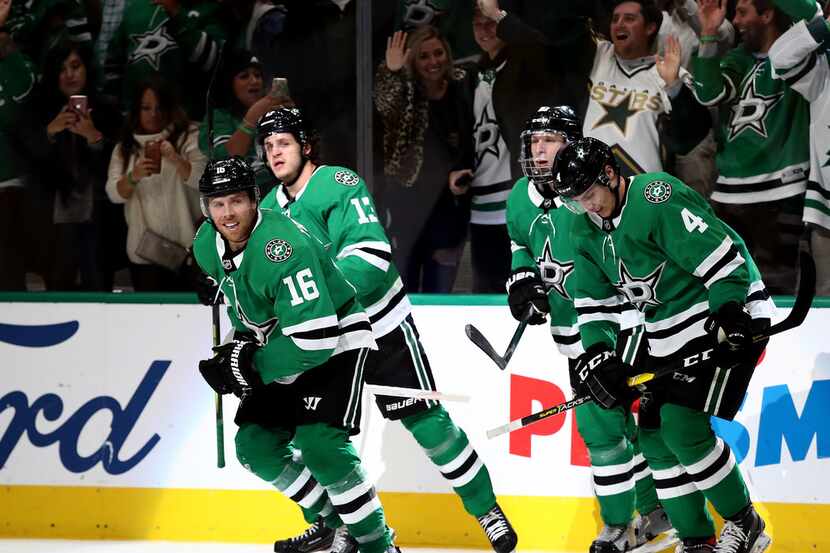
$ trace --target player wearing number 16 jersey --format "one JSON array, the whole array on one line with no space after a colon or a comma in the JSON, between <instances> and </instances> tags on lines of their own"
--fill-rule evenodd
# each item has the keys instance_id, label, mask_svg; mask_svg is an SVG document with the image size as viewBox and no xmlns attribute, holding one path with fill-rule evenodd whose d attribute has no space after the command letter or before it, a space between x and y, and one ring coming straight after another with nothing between
<instances>
[{"instance_id":1,"label":"player wearing number 16 jersey","mask_svg":"<svg viewBox=\"0 0 830 553\"><path fill-rule=\"evenodd\" d=\"M435 390L435 382L411 314L411 306L396 268L392 262L391 247L375 212L373 201L362 179L348 168L315 164L309 132L298 109L279 108L265 114L258 123L257 140L267 164L280 183L263 199L263 207L283 211L324 244L329 254L355 289L369 316L378 351L369 354L364 375L366 383ZM509 553L515 549L518 538L497 503L487 469L462 430L454 424L444 407L436 401L377 396L375 401L384 417L391 420L400 420L460 497L467 512L476 517L497 553ZM355 547L354 542L341 526L335 512L321 521L306 513L306 518L314 524L302 536L276 542L275 550L287 553L300 553L327 549L334 539L332 550L336 553L346 553Z\"/></svg>"},{"instance_id":2,"label":"player wearing number 16 jersey","mask_svg":"<svg viewBox=\"0 0 830 553\"><path fill-rule=\"evenodd\" d=\"M628 301L644 313L650 368L654 371L672 361L686 368L648 383L640 404L640 445L651 469L660 500L683 541L683 553L761 553L771 542L764 532L764 523L753 508L748 491L728 445L714 435L709 416L732 419L740 406L764 344L752 344L752 336L768 324L773 307L756 267L740 237L717 217L704 199L678 179L666 173L647 173L629 179L622 176L608 146L596 139L583 138L559 151L554 187L569 207L582 214L572 223L571 236L576 245L575 267L576 281L575 299L582 343L586 351L578 369L589 393L599 405L610 409L628 396L625 378L631 370L613 354L618 327L614 319L603 315L621 301ZM712 520L706 509L706 499L727 522L716 544Z\"/></svg>"}]
</instances>

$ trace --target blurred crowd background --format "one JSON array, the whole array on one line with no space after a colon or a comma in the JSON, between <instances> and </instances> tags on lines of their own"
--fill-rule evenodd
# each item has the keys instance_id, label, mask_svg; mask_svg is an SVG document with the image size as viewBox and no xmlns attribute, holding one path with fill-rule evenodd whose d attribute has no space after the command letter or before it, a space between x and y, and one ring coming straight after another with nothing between
<instances>
[{"instance_id":1,"label":"blurred crowd background","mask_svg":"<svg viewBox=\"0 0 830 553\"><path fill-rule=\"evenodd\" d=\"M813 69L818 62L827 65L828 46L821 43L791 79L773 79L767 53L797 21L827 17L826 5L816 4L813 15L795 0L246 0L0 0L0 291L191 291L195 270L185 254L200 220L197 184L209 156L243 155L251 162L264 189L277 185L256 148L255 123L266 111L283 103L300 107L314 131L321 163L355 168L369 185L409 293L503 293L511 260L505 221L505 201L522 172L520 131L540 106L571 105L584 120L583 132L611 145L627 175L656 170L674 173L709 200L717 214L744 236L772 294L793 294L799 248L811 248L819 268L819 294L830 294L830 187L814 168L830 164L830 145L820 130L830 128L813 98L797 87L800 78L821 91L829 76ZM167 257L152 253L167 247Z\"/></svg>"}]
</instances>

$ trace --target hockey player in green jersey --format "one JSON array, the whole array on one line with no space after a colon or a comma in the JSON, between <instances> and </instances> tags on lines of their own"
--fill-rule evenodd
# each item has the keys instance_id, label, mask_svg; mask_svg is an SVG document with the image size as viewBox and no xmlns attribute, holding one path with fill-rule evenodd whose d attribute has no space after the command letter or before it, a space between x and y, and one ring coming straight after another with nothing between
<instances>
[{"instance_id":1,"label":"hockey player in green jersey","mask_svg":"<svg viewBox=\"0 0 830 553\"><path fill-rule=\"evenodd\" d=\"M582 124L572 108L565 106L542 106L527 122L521 136L521 150L519 161L525 176L517 181L507 201L507 224L512 250L512 273L508 283L508 302L513 316L518 320L528 317L529 324L543 324L549 314L551 334L561 353L568 358L572 386L576 391L577 383L574 371L576 360L584 351L581 345L573 299L574 285L574 248L569 232L574 214L557 202L552 187L552 168L557 151L568 142L580 138ZM590 553L620 553L643 544L671 528L666 513L659 507L653 479L636 442L636 425L628 404L606 411L592 402L576 407L577 426L589 450L595 489L604 526L596 540L591 544ZM620 323L622 331L617 350L626 362L633 364L644 346L640 316L631 304L609 316ZM632 523L635 500L637 510L643 515ZM575 396L585 395L575 391Z\"/></svg>"},{"instance_id":2,"label":"hockey player in green jersey","mask_svg":"<svg viewBox=\"0 0 830 553\"><path fill-rule=\"evenodd\" d=\"M666 173L647 173L628 179L621 176L609 147L596 139L584 138L565 147L558 155L554 187L569 207L586 214L574 219L570 233L575 245L575 302L584 352L577 365L578 377L597 404L610 409L631 397L625 381L632 371L614 352L618 324L602 315L627 300L644 314L649 350L649 368L655 370L669 362L682 362L687 369L648 383L641 399L639 419L641 447L651 469L660 500L682 540L682 553L762 553L770 543L763 520L756 513L731 450L711 429L710 415L732 420L742 401L764 344L752 345L751 336L768 325L773 306L756 267L739 235L716 217L704 199L678 179ZM713 523L705 505L707 499L727 522L716 543Z\"/></svg>"},{"instance_id":3,"label":"hockey player in green jersey","mask_svg":"<svg viewBox=\"0 0 830 553\"><path fill-rule=\"evenodd\" d=\"M218 394L233 393L242 399L234 420L239 427L235 440L237 456L241 464L299 504L308 516L339 517L357 540L361 553L397 553L378 498L348 437L359 428L363 366L368 350L376 348L368 318L356 298L353 290L318 242L281 213L258 209L259 195L252 170L240 157L210 162L199 183L203 213L209 218L198 230L193 246L194 257L202 270L221 285L234 331L233 340L214 348L215 356L198 364L203 377ZM301 454L302 464L295 460L295 453Z\"/></svg>"},{"instance_id":4,"label":"hockey player in green jersey","mask_svg":"<svg viewBox=\"0 0 830 553\"><path fill-rule=\"evenodd\" d=\"M258 140L268 165L280 183L263 199L263 206L280 210L298 222L323 243L346 278L357 290L357 296L369 315L379 352L369 355L364 378L367 383L435 390L434 378L411 314L411 306L391 257L391 247L375 212L372 198L363 181L356 173L343 167L319 165L313 160L312 144L300 110L279 108L265 114L258 123ZM488 470L472 446L463 430L456 426L439 402L377 396L376 402L383 416L391 420L400 420L460 497L467 512L476 517L497 553L509 553L516 548L516 534L496 501ZM278 551L294 553L324 549L332 531L316 520L306 534L274 544ZM334 539L333 551L343 553L354 548L354 541L342 530Z\"/></svg>"}]
</instances>

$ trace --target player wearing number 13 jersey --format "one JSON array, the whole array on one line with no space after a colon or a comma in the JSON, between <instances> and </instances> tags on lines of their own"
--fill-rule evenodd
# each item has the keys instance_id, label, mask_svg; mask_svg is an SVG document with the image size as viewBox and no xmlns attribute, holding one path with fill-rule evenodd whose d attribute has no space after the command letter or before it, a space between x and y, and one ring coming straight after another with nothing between
<instances>
[{"instance_id":1,"label":"player wearing number 13 jersey","mask_svg":"<svg viewBox=\"0 0 830 553\"><path fill-rule=\"evenodd\" d=\"M647 173L629 179L621 176L609 147L596 139L584 138L565 147L559 152L554 187L569 207L582 213L572 224L571 236L576 245L574 298L585 356L580 375L595 402L609 409L627 397L625 381L629 368L614 356L614 339L618 332L616 320L605 315L624 298L644 313L651 371L675 361L679 369L646 385L640 405L640 446L649 464L660 500L684 543L683 551L707 552L760 553L769 543L762 520L755 512L734 457L727 444L715 436L710 423L711 414L731 420L740 406L764 344L752 343L752 336L768 325L773 307L756 267L739 235L716 217L704 199L678 179L666 173ZM716 545L713 525L705 505L706 499L727 522Z\"/></svg>"},{"instance_id":2,"label":"player wearing number 13 jersey","mask_svg":"<svg viewBox=\"0 0 830 553\"><path fill-rule=\"evenodd\" d=\"M379 351L370 353L364 375L367 383L434 390L435 382L411 314L411 306L391 257L391 246L375 212L374 203L363 180L354 171L341 167L316 164L308 130L299 109L278 108L265 114L258 123L257 140L267 164L280 183L263 199L263 207L283 211L324 244L329 254L355 289L369 316ZM497 503L487 469L462 430L454 424L444 407L436 401L377 396L376 401L383 416L391 420L400 420L460 497L467 512L476 517L498 553L514 551L517 541L516 535ZM314 524L300 536L275 543L276 551L295 553L327 549L334 539L333 549L338 553L348 552L350 536L344 534L335 518L320 520L309 519Z\"/></svg>"}]
</instances>

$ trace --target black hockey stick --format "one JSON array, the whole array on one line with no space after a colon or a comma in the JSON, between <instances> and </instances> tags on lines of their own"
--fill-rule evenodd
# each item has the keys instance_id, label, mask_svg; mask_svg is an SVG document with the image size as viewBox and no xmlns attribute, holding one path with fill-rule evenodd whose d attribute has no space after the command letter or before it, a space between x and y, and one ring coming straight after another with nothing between
<instances>
[{"instance_id":1,"label":"black hockey stick","mask_svg":"<svg viewBox=\"0 0 830 553\"><path fill-rule=\"evenodd\" d=\"M474 325L470 324L465 325L465 332L470 341L483 351L486 355L492 359L501 370L505 369L517 346L526 328L532 307L529 307L525 315L519 323L513 335L503 356L498 355L498 354L490 343Z\"/></svg>"},{"instance_id":2,"label":"black hockey stick","mask_svg":"<svg viewBox=\"0 0 830 553\"><path fill-rule=\"evenodd\" d=\"M793 306L785 319L752 336L752 343L758 343L777 334L799 326L804 320L811 306L815 293L816 280L815 263L811 255L806 252L802 251L799 257L800 267L800 282ZM523 428L540 421L574 408L591 400L591 396L582 396L542 410L487 431L487 437L491 438ZM632 387L639 385L681 369L685 370L702 360L704 356L699 354L691 358L680 359L653 372L643 373L629 378L627 384Z\"/></svg>"},{"instance_id":3,"label":"black hockey stick","mask_svg":"<svg viewBox=\"0 0 830 553\"><path fill-rule=\"evenodd\" d=\"M211 76L206 93L206 112L208 128L208 162L213 161L214 137L213 98L212 92L214 84L223 55L224 43L219 45L217 60L212 70ZM217 467L222 469L225 465L223 409L222 395L215 393L215 415L217 458ZM217 302L218 296L211 307L212 311L212 341L214 347L219 346L221 330L220 325L219 306Z\"/></svg>"}]
</instances>

